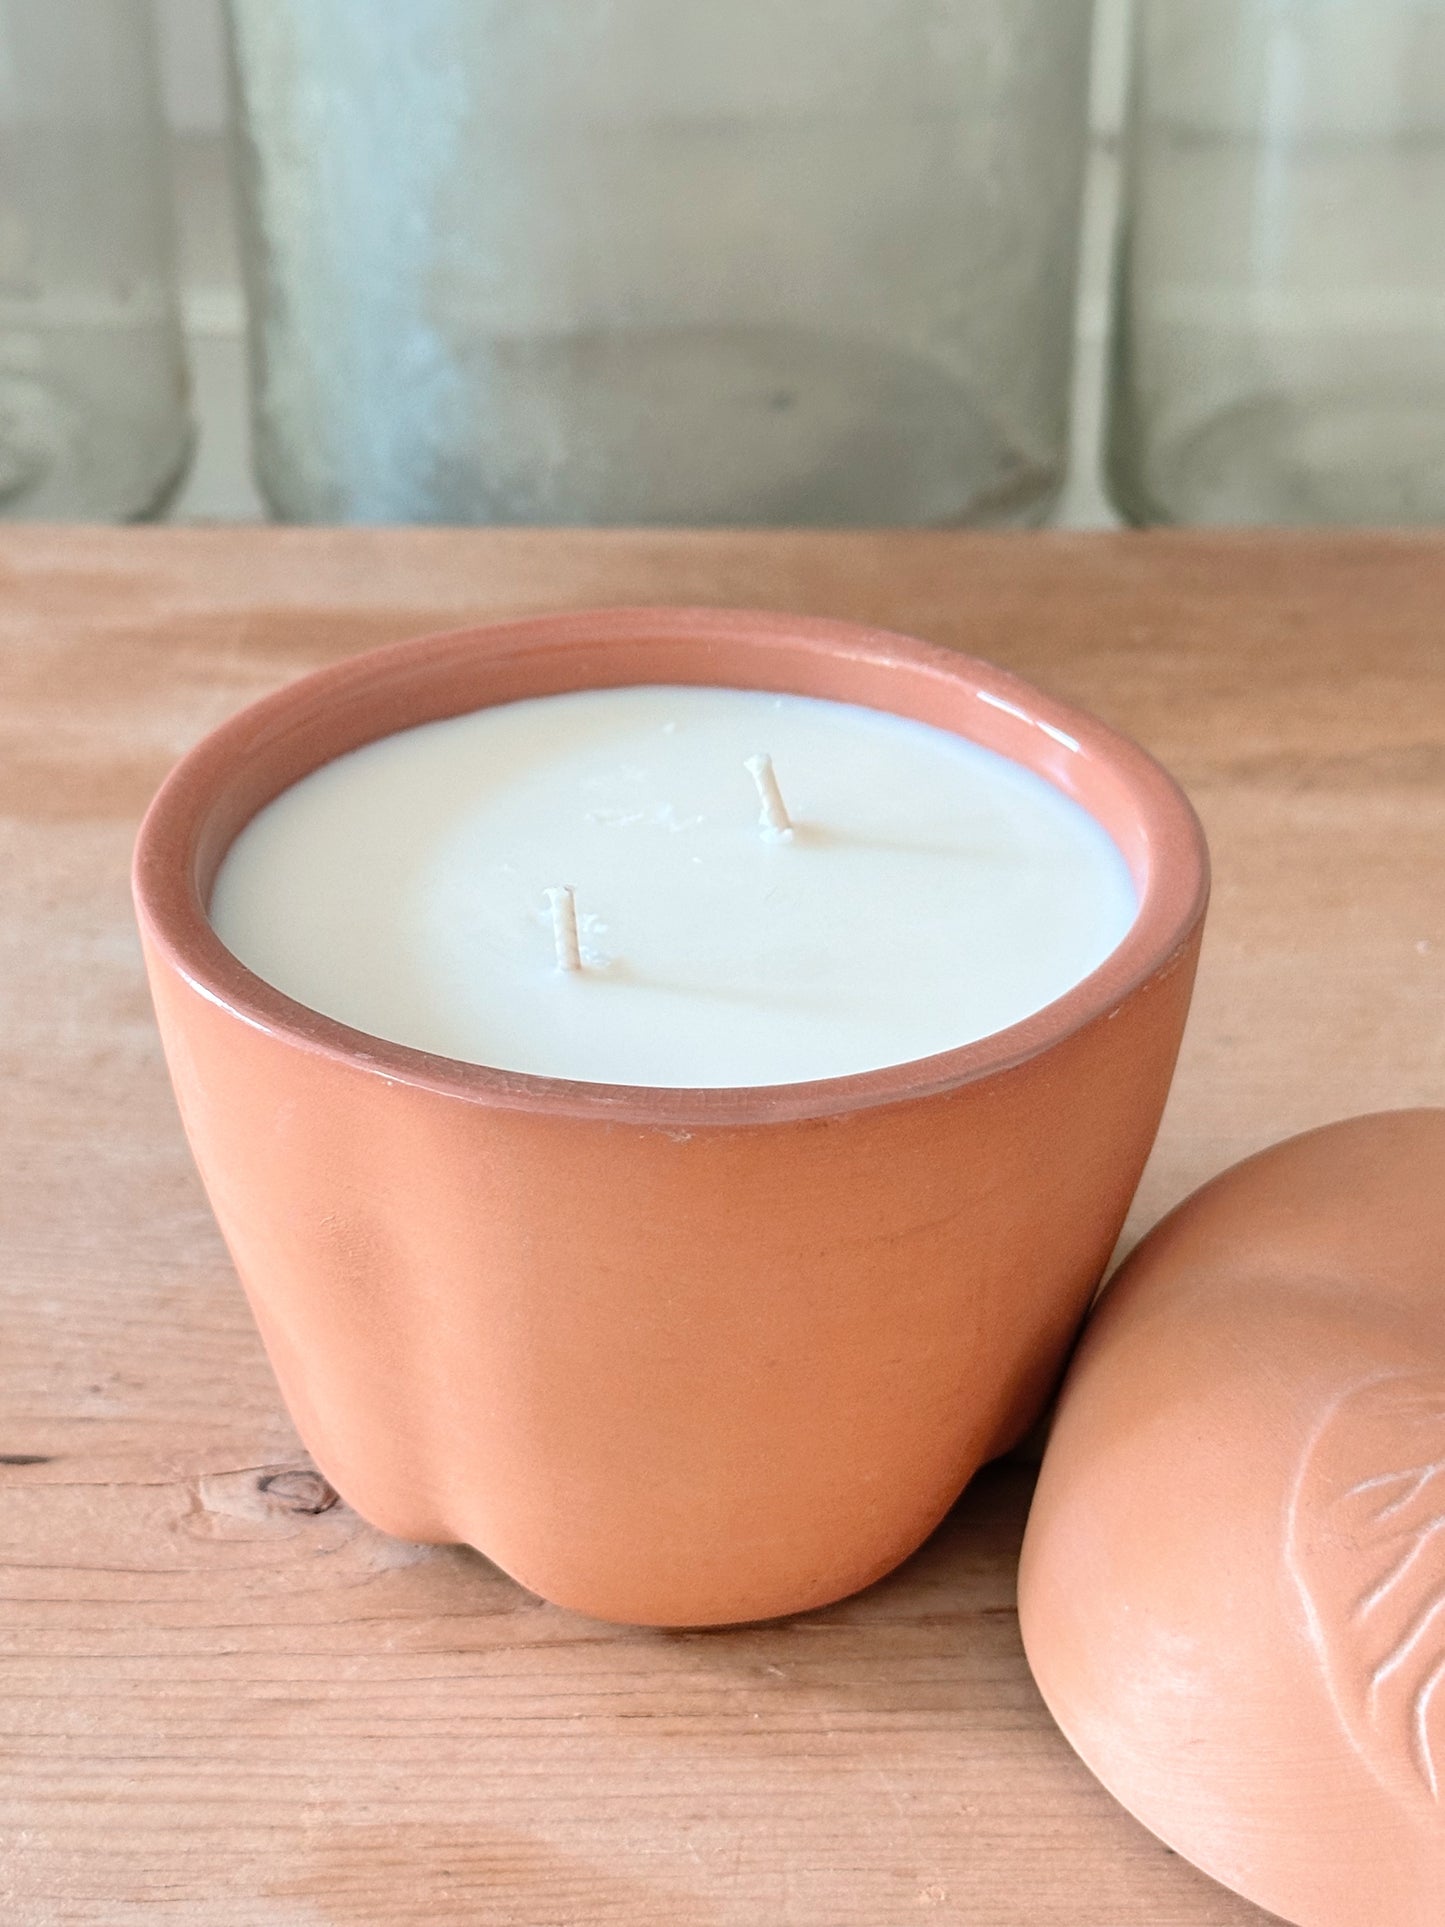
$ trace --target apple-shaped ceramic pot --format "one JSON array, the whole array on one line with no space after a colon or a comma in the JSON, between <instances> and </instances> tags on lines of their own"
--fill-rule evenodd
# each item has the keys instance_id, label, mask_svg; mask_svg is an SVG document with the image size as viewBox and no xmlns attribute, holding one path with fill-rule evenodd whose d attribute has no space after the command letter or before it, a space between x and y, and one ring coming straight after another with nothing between
<instances>
[{"instance_id":1,"label":"apple-shaped ceramic pot","mask_svg":"<svg viewBox=\"0 0 1445 1927\"><path fill-rule=\"evenodd\" d=\"M186 1132L296 1425L326 1476L373 1523L411 1540L468 1542L550 1600L613 1620L682 1625L747 1620L819 1606L877 1579L919 1545L981 1462L1012 1444L1039 1414L1113 1245L1155 1133L1185 1020L1206 899L1206 851L1192 810L1171 779L1134 744L994 667L913 640L825 621L710 610L623 610L559 616L423 639L342 663L284 689L230 720L185 757L155 800L136 848L135 893L155 1005ZM1053 1004L1012 1028L929 1059L814 1083L728 1090L626 1088L525 1075L440 1058L346 1028L262 983L221 946L206 913L220 859L254 812L328 759L394 731L491 704L582 688L661 683L723 685L853 701L956 731L1033 769L1090 810L1121 847L1139 891L1138 919L1106 963Z\"/></svg>"},{"instance_id":2,"label":"apple-shaped ceramic pot","mask_svg":"<svg viewBox=\"0 0 1445 1927\"><path fill-rule=\"evenodd\" d=\"M1208 1873L1299 1927L1438 1927L1445 1918L1445 1109L1362 1117L1294 1139L1235 1167L1184 1203L1137 1248L1091 1321L1063 1390L1027 1532L1020 1577L1020 1616L1029 1660L1048 1706L1087 1765L1147 1826Z\"/></svg>"}]
</instances>

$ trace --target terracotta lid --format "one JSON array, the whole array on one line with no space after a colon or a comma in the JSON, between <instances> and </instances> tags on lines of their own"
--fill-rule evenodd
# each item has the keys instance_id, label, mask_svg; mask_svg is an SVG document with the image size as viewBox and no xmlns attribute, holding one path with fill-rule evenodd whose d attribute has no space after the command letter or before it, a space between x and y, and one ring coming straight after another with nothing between
<instances>
[{"instance_id":1,"label":"terracotta lid","mask_svg":"<svg viewBox=\"0 0 1445 1927\"><path fill-rule=\"evenodd\" d=\"M1067 1379L1028 1528L1019 1585L1022 1628L1035 1679L1063 1731L1096 1775L1155 1833L1211 1875L1300 1927L1437 1927L1445 1917L1445 1109L1356 1118L1288 1141L1224 1173L1164 1221L1125 1265L1088 1329Z\"/></svg>"}]
</instances>

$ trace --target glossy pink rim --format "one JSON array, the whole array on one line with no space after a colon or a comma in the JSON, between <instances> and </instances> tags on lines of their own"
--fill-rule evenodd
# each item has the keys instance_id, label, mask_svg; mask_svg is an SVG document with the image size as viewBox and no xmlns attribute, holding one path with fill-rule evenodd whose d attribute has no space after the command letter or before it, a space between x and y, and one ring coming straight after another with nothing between
<instances>
[{"instance_id":1,"label":"glossy pink rim","mask_svg":"<svg viewBox=\"0 0 1445 1927\"><path fill-rule=\"evenodd\" d=\"M184 756L159 790L140 828L132 874L138 918L154 950L204 998L296 1049L337 1058L392 1080L467 1100L544 1113L657 1126L749 1126L816 1118L929 1097L1009 1069L1109 1013L1185 951L1205 911L1209 884L1207 851L1200 823L1179 786L1142 748L1097 720L985 661L889 632L829 620L725 609L620 608L558 614L425 636L355 656L294 681L229 718ZM254 975L220 943L204 907L219 861L246 820L311 767L394 730L520 696L647 682L759 688L860 702L956 730L1036 771L1091 810L1121 845L1141 900L1135 923L1104 963L1059 999L1015 1025L957 1049L873 1071L797 1084L696 1089L598 1084L502 1070L438 1056L362 1033L298 1003ZM289 774L246 790L248 771L290 756ZM307 757L312 732L334 738L339 717L342 739Z\"/></svg>"}]
</instances>

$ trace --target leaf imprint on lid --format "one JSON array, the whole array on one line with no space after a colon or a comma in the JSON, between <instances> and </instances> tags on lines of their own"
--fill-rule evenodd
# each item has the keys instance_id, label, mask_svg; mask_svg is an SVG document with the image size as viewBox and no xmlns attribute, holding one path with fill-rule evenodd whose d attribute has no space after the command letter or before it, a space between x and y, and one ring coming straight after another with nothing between
<instances>
[{"instance_id":1,"label":"leaf imprint on lid","mask_svg":"<svg viewBox=\"0 0 1445 1927\"><path fill-rule=\"evenodd\" d=\"M1289 1502L1286 1557L1335 1709L1356 1752L1383 1786L1401 1796L1445 1806L1445 1376L1389 1373L1353 1386L1331 1406L1309 1441Z\"/></svg>"}]
</instances>

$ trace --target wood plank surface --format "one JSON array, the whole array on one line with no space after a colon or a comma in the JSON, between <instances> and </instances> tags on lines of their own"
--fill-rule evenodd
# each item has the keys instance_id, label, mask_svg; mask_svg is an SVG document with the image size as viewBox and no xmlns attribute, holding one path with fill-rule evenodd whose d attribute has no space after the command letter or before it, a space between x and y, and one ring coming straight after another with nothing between
<instances>
[{"instance_id":1,"label":"wood plank surface","mask_svg":"<svg viewBox=\"0 0 1445 1927\"><path fill-rule=\"evenodd\" d=\"M184 1150L151 1024L128 908L126 866L137 816L173 758L238 705L317 662L426 628L545 608L650 600L762 605L880 622L995 657L1138 736L1180 776L1206 820L1217 887L1194 1016L1166 1122L1129 1235L1213 1171L1280 1135L1354 1111L1445 1099L1445 540L1390 536L533 533L27 530L0 533L0 1920L12 1927L394 1927L407 1923L657 1927L1244 1927L1265 1917L1194 1872L1125 1816L1073 1758L1034 1694L1017 1639L1012 1569L1029 1490L1027 1466L992 1468L907 1569L851 1603L774 1627L712 1634L621 1632L539 1605L466 1550L408 1548L367 1529L306 1470Z\"/></svg>"}]
</instances>

